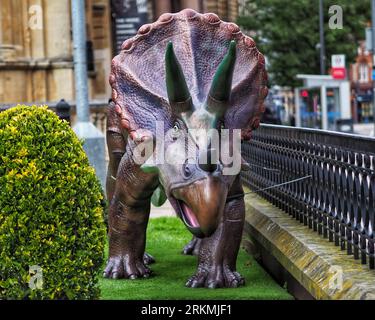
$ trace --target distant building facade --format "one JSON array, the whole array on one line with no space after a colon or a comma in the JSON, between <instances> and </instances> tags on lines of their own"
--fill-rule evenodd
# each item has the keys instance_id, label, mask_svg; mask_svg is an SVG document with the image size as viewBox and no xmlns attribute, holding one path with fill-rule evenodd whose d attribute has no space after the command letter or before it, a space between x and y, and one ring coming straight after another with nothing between
<instances>
[{"instance_id":1,"label":"distant building facade","mask_svg":"<svg viewBox=\"0 0 375 320\"><path fill-rule=\"evenodd\" d=\"M354 122L361 123L371 122L373 118L373 100L372 77L373 62L371 53L365 49L365 44L361 43L358 49L358 54L354 63L350 67L351 96L351 101L352 113Z\"/></svg>"},{"instance_id":2,"label":"distant building facade","mask_svg":"<svg viewBox=\"0 0 375 320\"><path fill-rule=\"evenodd\" d=\"M68 101L75 101L73 51L71 21L70 0L1 0L0 15L0 104L56 102L63 98ZM238 1L228 0L86 0L88 78L90 101L98 100L106 102L111 94L108 82L112 57L117 54L119 45L126 39L134 35L140 25L153 21L166 12L176 12L185 8L191 8L201 12L215 12L224 20L235 21L238 14Z\"/></svg>"},{"instance_id":3,"label":"distant building facade","mask_svg":"<svg viewBox=\"0 0 375 320\"><path fill-rule=\"evenodd\" d=\"M231 0L167 0L152 0L153 16L154 19L166 12L177 12L185 8L190 8L195 10L199 12L213 12L219 15L223 20L234 21L236 20L238 15L239 9L239 2Z\"/></svg>"}]
</instances>

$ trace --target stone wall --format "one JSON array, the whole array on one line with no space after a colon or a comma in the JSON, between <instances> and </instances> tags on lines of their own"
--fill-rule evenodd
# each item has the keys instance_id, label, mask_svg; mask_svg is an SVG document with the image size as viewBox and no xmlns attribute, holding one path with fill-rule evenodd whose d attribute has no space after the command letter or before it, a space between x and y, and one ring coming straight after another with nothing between
<instances>
[{"instance_id":1,"label":"stone wall","mask_svg":"<svg viewBox=\"0 0 375 320\"><path fill-rule=\"evenodd\" d=\"M68 100L74 100L73 51L71 25L70 0L2 0L0 12L0 103L59 101L62 97ZM106 98L110 96L108 80L111 57L111 36L109 0L87 0L86 6L88 40L92 41L94 49L94 55L95 71L90 73L89 77L90 99L96 99Z\"/></svg>"},{"instance_id":2,"label":"stone wall","mask_svg":"<svg viewBox=\"0 0 375 320\"><path fill-rule=\"evenodd\" d=\"M369 270L368 265L363 265L360 260L355 260L343 250L333 244L294 219L290 216L255 194L249 194L245 196L246 210L246 219L243 245L273 276L276 280L298 299L347 300L375 300L375 270Z\"/></svg>"},{"instance_id":3,"label":"stone wall","mask_svg":"<svg viewBox=\"0 0 375 320\"><path fill-rule=\"evenodd\" d=\"M222 20L225 20L235 22L238 16L239 6L239 0L182 0L178 1L168 0L152 0L152 6L154 13L154 19L156 19L162 14L167 12L178 11L186 8L190 8L202 13L211 12L218 14Z\"/></svg>"},{"instance_id":4,"label":"stone wall","mask_svg":"<svg viewBox=\"0 0 375 320\"><path fill-rule=\"evenodd\" d=\"M51 102L58 101L62 98L74 102L73 46L72 42L70 0L1 0L0 15L0 104ZM92 42L95 69L89 73L89 88L90 100L107 100L111 95L108 80L113 52L112 33L111 0L86 0L87 39ZM201 12L215 12L224 20L235 21L238 14L238 1L220 0L148 0L150 21L157 19L162 13L191 8Z\"/></svg>"}]
</instances>

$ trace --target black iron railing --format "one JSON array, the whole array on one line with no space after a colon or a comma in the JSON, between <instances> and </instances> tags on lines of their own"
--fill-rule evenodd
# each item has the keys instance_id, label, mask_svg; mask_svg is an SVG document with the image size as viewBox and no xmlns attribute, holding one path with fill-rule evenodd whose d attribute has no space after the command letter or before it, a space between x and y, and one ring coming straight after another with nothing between
<instances>
[{"instance_id":1,"label":"black iron railing","mask_svg":"<svg viewBox=\"0 0 375 320\"><path fill-rule=\"evenodd\" d=\"M243 173L243 182L253 190L265 188L310 175L312 177L301 181L262 191L258 193L273 204L338 246L356 259L360 259L363 264L367 263L372 270L375 266L374 246L375 185L375 139L354 135L308 129L268 125L262 125L257 131L253 132L252 140L243 144L242 151L245 160L254 165L251 170ZM268 170L264 167L270 168L275 170Z\"/></svg>"}]
</instances>

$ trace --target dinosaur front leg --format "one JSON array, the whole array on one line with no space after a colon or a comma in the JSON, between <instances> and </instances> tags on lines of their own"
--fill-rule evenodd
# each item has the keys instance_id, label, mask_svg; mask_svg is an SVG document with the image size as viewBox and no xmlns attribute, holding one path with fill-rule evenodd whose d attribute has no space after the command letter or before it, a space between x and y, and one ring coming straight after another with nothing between
<instances>
[{"instance_id":1,"label":"dinosaur front leg","mask_svg":"<svg viewBox=\"0 0 375 320\"><path fill-rule=\"evenodd\" d=\"M244 284L244 279L236 270L236 261L241 241L244 222L245 208L243 199L238 199L227 202L222 221L214 234L209 238L202 239L198 259L198 266L197 273L188 280L186 286L195 288L200 287L216 288L225 287L237 287Z\"/></svg>"},{"instance_id":2,"label":"dinosaur front leg","mask_svg":"<svg viewBox=\"0 0 375 320\"><path fill-rule=\"evenodd\" d=\"M153 175L143 173L138 166L132 163L131 156L128 155L132 152L127 151L120 164L117 177L114 195L110 205L109 218L109 258L104 273L104 277L117 279L118 278L125 278L134 279L140 277L148 277L150 274L150 270L146 265L144 259L144 254L146 239L146 231L150 209L150 199L152 194L158 183L157 178Z\"/></svg>"},{"instance_id":3,"label":"dinosaur front leg","mask_svg":"<svg viewBox=\"0 0 375 320\"><path fill-rule=\"evenodd\" d=\"M109 203L111 203L115 190L117 172L121 160L126 151L127 139L127 134L122 129L120 125L120 120L119 116L115 111L115 105L112 101L108 106L107 115L107 130L106 134L109 159L107 174L106 187L107 198Z\"/></svg>"},{"instance_id":4,"label":"dinosaur front leg","mask_svg":"<svg viewBox=\"0 0 375 320\"><path fill-rule=\"evenodd\" d=\"M110 203L113 197L115 190L116 181L116 177L119 165L122 158L125 152L126 146L126 141L122 134L117 132L107 130L107 141L109 157L109 161L107 173L106 188L108 202Z\"/></svg>"}]
</instances>

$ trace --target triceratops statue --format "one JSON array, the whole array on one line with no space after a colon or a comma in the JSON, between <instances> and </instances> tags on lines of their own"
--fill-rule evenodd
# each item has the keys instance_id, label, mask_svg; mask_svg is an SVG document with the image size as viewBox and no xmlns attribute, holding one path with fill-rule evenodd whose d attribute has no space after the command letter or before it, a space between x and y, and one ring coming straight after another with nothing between
<instances>
[{"instance_id":1,"label":"triceratops statue","mask_svg":"<svg viewBox=\"0 0 375 320\"><path fill-rule=\"evenodd\" d=\"M252 130L258 127L264 100L268 92L264 57L257 49L253 40L242 33L237 25L221 21L214 13L200 14L189 8L176 14L164 14L154 23L142 26L136 36L123 42L121 53L113 59L110 80L113 102L109 105L107 135L110 160L107 183L107 195L110 200L109 219L109 259L103 276L115 279L148 277L151 273L148 265L153 258L145 252L146 233L151 201L157 205L168 199L181 219L194 236L192 241L184 248L184 254L198 254L198 268L196 274L189 279L186 285L190 287L238 287L245 281L235 269L244 223L245 208L239 171L233 174L223 174L226 167L233 165L223 161L220 151L213 147L212 134L206 134L205 143L198 143L197 138L189 132L193 129L215 129L219 133L226 130L232 138L239 130L239 140L250 140ZM145 155L136 151L140 144L152 145L148 160L136 161L134 154ZM231 153L239 153L232 139L228 139L227 147ZM171 161L155 162L155 153L164 153L164 158ZM159 139L163 142L161 148L155 148L153 143ZM162 123L162 129L158 128L158 123Z\"/></svg>"}]
</instances>

